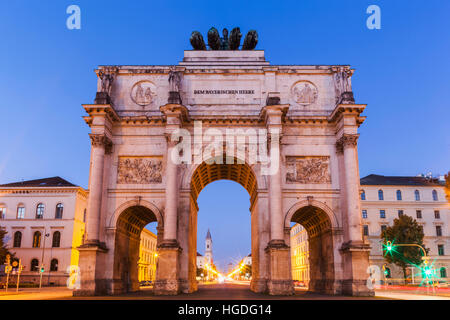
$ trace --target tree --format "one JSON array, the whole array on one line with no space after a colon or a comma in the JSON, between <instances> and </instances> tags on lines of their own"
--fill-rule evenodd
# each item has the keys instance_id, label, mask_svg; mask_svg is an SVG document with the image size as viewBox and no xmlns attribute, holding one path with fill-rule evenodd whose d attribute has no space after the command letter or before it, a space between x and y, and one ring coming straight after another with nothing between
<instances>
[{"instance_id":1,"label":"tree","mask_svg":"<svg viewBox=\"0 0 450 320\"><path fill-rule=\"evenodd\" d=\"M10 252L6 246L5 235L6 237L7 232L4 227L0 227L0 265L4 264L6 260L6 255L8 255L8 253L11 257L11 261L15 260L14 259L14 254Z\"/></svg>"},{"instance_id":2,"label":"tree","mask_svg":"<svg viewBox=\"0 0 450 320\"><path fill-rule=\"evenodd\" d=\"M416 220L411 217L403 214L400 218L394 220L393 226L389 226L381 233L381 237L384 241L384 253L385 260L389 263L393 263L402 268L404 278L406 284L406 269L408 265L420 266L422 263L423 252L418 246L397 246L401 244L416 244L422 246L428 254L429 249L426 249L423 243L424 234L422 226L418 224ZM388 250L386 245L389 240L392 244L392 250Z\"/></svg>"}]
</instances>

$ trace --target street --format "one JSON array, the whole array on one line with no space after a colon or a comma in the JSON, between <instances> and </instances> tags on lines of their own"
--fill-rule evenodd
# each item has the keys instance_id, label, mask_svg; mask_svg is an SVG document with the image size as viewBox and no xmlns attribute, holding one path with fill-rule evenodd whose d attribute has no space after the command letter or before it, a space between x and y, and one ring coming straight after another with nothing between
<instances>
[{"instance_id":1,"label":"street","mask_svg":"<svg viewBox=\"0 0 450 320\"><path fill-rule=\"evenodd\" d=\"M46 287L41 290L35 288L31 289L22 289L17 293L11 289L6 295L3 289L0 293L0 300L381 300L385 299L412 300L450 300L450 294L447 292L440 292L427 294L426 290L410 290L408 291L403 288L383 289L376 290L376 297L356 297L324 295L307 292L305 289L297 288L294 296L271 296L252 292L249 288L249 282L243 281L234 281L220 284L216 283L199 284L199 291L189 294L182 294L175 296L154 296L151 287L143 287L140 291L123 295L112 296L78 297L72 297L72 291L64 287Z\"/></svg>"}]
</instances>

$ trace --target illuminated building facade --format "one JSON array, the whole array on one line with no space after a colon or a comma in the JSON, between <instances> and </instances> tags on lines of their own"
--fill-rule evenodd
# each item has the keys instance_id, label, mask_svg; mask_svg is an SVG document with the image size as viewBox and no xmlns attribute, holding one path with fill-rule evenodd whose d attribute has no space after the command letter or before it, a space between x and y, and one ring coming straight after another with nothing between
<instances>
[{"instance_id":1,"label":"illuminated building facade","mask_svg":"<svg viewBox=\"0 0 450 320\"><path fill-rule=\"evenodd\" d=\"M140 243L139 260L138 264L139 274L139 282L144 281L154 281L155 277L157 256L156 252L157 236L146 228L144 228L141 233Z\"/></svg>"},{"instance_id":2,"label":"illuminated building facade","mask_svg":"<svg viewBox=\"0 0 450 320\"><path fill-rule=\"evenodd\" d=\"M6 241L7 246L16 257L20 259L24 268L21 274L21 282L30 282L39 283L40 279L39 269L44 265L44 272L42 278L42 284L65 285L68 277L68 268L72 265L78 265L79 259L79 254L76 248L82 244L85 228L87 194L86 190L59 177L48 178L11 183L0 185L0 226L5 227L7 232Z\"/></svg>"},{"instance_id":3,"label":"illuminated building facade","mask_svg":"<svg viewBox=\"0 0 450 320\"><path fill-rule=\"evenodd\" d=\"M432 179L421 176L411 177L384 176L378 175L370 175L361 179L361 202L363 226L363 236L370 242L371 250L369 258L372 265L376 265L380 267L385 263L380 235L384 227L393 224L394 219L404 214L412 217L422 226L425 234L424 241L425 247L429 249L428 256L437 277L444 281L448 280L450 269L450 238L449 227L450 205L446 199L443 179ZM413 282L421 281L421 271L416 267L412 266L407 269L408 276ZM388 265L391 279L403 279L402 269L394 265Z\"/></svg>"},{"instance_id":4,"label":"illuminated building facade","mask_svg":"<svg viewBox=\"0 0 450 320\"><path fill-rule=\"evenodd\" d=\"M308 238L307 232L300 224L296 224L291 228L290 235L291 264L292 266L292 278L294 281L302 283L304 286L308 286L310 277L309 265L309 261Z\"/></svg>"}]
</instances>

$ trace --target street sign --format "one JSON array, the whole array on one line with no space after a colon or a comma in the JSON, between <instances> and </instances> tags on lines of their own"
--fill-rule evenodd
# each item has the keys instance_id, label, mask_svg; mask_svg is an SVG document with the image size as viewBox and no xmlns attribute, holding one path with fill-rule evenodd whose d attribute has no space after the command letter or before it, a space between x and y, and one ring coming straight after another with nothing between
<instances>
[{"instance_id":1,"label":"street sign","mask_svg":"<svg viewBox=\"0 0 450 320\"><path fill-rule=\"evenodd\" d=\"M17 261L13 261L12 265L13 267L17 267L18 266L18 262Z\"/></svg>"},{"instance_id":2,"label":"street sign","mask_svg":"<svg viewBox=\"0 0 450 320\"><path fill-rule=\"evenodd\" d=\"M5 273L10 273L12 269L12 266L8 265L6 265L5 268Z\"/></svg>"}]
</instances>

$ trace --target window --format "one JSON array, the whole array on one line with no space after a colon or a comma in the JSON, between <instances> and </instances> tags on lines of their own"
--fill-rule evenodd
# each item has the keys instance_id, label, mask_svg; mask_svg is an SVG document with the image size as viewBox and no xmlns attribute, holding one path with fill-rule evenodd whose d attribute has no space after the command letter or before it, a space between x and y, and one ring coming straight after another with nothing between
<instances>
[{"instance_id":1,"label":"window","mask_svg":"<svg viewBox=\"0 0 450 320\"><path fill-rule=\"evenodd\" d=\"M58 260L56 259L52 259L51 262L50 267L50 271L58 271Z\"/></svg>"},{"instance_id":2,"label":"window","mask_svg":"<svg viewBox=\"0 0 450 320\"><path fill-rule=\"evenodd\" d=\"M368 225L364 225L363 228L363 234L364 236L368 236L369 234L369 232Z\"/></svg>"},{"instance_id":3,"label":"window","mask_svg":"<svg viewBox=\"0 0 450 320\"><path fill-rule=\"evenodd\" d=\"M440 277L442 278L446 278L447 276L446 269L445 267L441 267L440 270Z\"/></svg>"},{"instance_id":4,"label":"window","mask_svg":"<svg viewBox=\"0 0 450 320\"><path fill-rule=\"evenodd\" d=\"M415 190L415 201L420 201L420 194L418 190Z\"/></svg>"},{"instance_id":5,"label":"window","mask_svg":"<svg viewBox=\"0 0 450 320\"><path fill-rule=\"evenodd\" d=\"M433 201L438 201L438 195L436 190L433 190L432 193Z\"/></svg>"},{"instance_id":6,"label":"window","mask_svg":"<svg viewBox=\"0 0 450 320\"><path fill-rule=\"evenodd\" d=\"M5 219L6 217L6 208L4 207L0 207L0 219Z\"/></svg>"},{"instance_id":7,"label":"window","mask_svg":"<svg viewBox=\"0 0 450 320\"><path fill-rule=\"evenodd\" d=\"M384 197L383 190L380 189L378 192L378 199L380 200L384 200Z\"/></svg>"},{"instance_id":8,"label":"window","mask_svg":"<svg viewBox=\"0 0 450 320\"><path fill-rule=\"evenodd\" d=\"M41 232L37 231L35 233L34 231L33 238L33 242L32 247L34 248L38 248L40 247L41 239Z\"/></svg>"},{"instance_id":9,"label":"window","mask_svg":"<svg viewBox=\"0 0 450 320\"><path fill-rule=\"evenodd\" d=\"M63 205L62 203L58 203L56 207L55 218L56 219L62 219L63 215Z\"/></svg>"},{"instance_id":10,"label":"window","mask_svg":"<svg viewBox=\"0 0 450 320\"><path fill-rule=\"evenodd\" d=\"M38 269L39 261L36 259L32 259L30 266L30 271L38 271Z\"/></svg>"},{"instance_id":11,"label":"window","mask_svg":"<svg viewBox=\"0 0 450 320\"><path fill-rule=\"evenodd\" d=\"M440 219L440 211L439 210L435 210L434 213L435 219Z\"/></svg>"},{"instance_id":12,"label":"window","mask_svg":"<svg viewBox=\"0 0 450 320\"><path fill-rule=\"evenodd\" d=\"M362 210L362 218L367 219L367 210Z\"/></svg>"},{"instance_id":13,"label":"window","mask_svg":"<svg viewBox=\"0 0 450 320\"><path fill-rule=\"evenodd\" d=\"M398 201L402 200L402 194L400 190L397 190L396 194L397 198L397 200L400 200Z\"/></svg>"},{"instance_id":14,"label":"window","mask_svg":"<svg viewBox=\"0 0 450 320\"><path fill-rule=\"evenodd\" d=\"M436 235L438 236L442 236L442 227L440 226L436 226Z\"/></svg>"},{"instance_id":15,"label":"window","mask_svg":"<svg viewBox=\"0 0 450 320\"><path fill-rule=\"evenodd\" d=\"M60 245L61 233L59 231L55 231L53 234L52 245L52 247L60 247Z\"/></svg>"},{"instance_id":16,"label":"window","mask_svg":"<svg viewBox=\"0 0 450 320\"><path fill-rule=\"evenodd\" d=\"M20 231L16 231L14 234L13 247L18 248L22 247L21 246L22 234Z\"/></svg>"},{"instance_id":17,"label":"window","mask_svg":"<svg viewBox=\"0 0 450 320\"><path fill-rule=\"evenodd\" d=\"M385 210L380 210L380 218L386 218L386 215Z\"/></svg>"},{"instance_id":18,"label":"window","mask_svg":"<svg viewBox=\"0 0 450 320\"><path fill-rule=\"evenodd\" d=\"M438 244L438 254L439 256L443 256L444 254L444 245L440 244L439 246Z\"/></svg>"},{"instance_id":19,"label":"window","mask_svg":"<svg viewBox=\"0 0 450 320\"><path fill-rule=\"evenodd\" d=\"M40 203L37 205L36 212L36 219L41 219L43 218L44 210L44 204Z\"/></svg>"},{"instance_id":20,"label":"window","mask_svg":"<svg viewBox=\"0 0 450 320\"><path fill-rule=\"evenodd\" d=\"M387 226L388 225L381 225L381 233L382 233L386 230Z\"/></svg>"},{"instance_id":21,"label":"window","mask_svg":"<svg viewBox=\"0 0 450 320\"><path fill-rule=\"evenodd\" d=\"M416 217L419 219L423 218L422 217L422 211L420 210L416 210Z\"/></svg>"},{"instance_id":22,"label":"window","mask_svg":"<svg viewBox=\"0 0 450 320\"><path fill-rule=\"evenodd\" d=\"M25 215L25 207L23 206L18 206L17 211L17 219L24 219Z\"/></svg>"},{"instance_id":23,"label":"window","mask_svg":"<svg viewBox=\"0 0 450 320\"><path fill-rule=\"evenodd\" d=\"M361 195L361 200L366 200L366 197L365 192L363 189Z\"/></svg>"},{"instance_id":24,"label":"window","mask_svg":"<svg viewBox=\"0 0 450 320\"><path fill-rule=\"evenodd\" d=\"M398 217L399 217L403 216L404 212L403 210L398 210Z\"/></svg>"},{"instance_id":25,"label":"window","mask_svg":"<svg viewBox=\"0 0 450 320\"><path fill-rule=\"evenodd\" d=\"M83 217L83 221L85 224L86 220L86 209L84 209Z\"/></svg>"}]
</instances>

